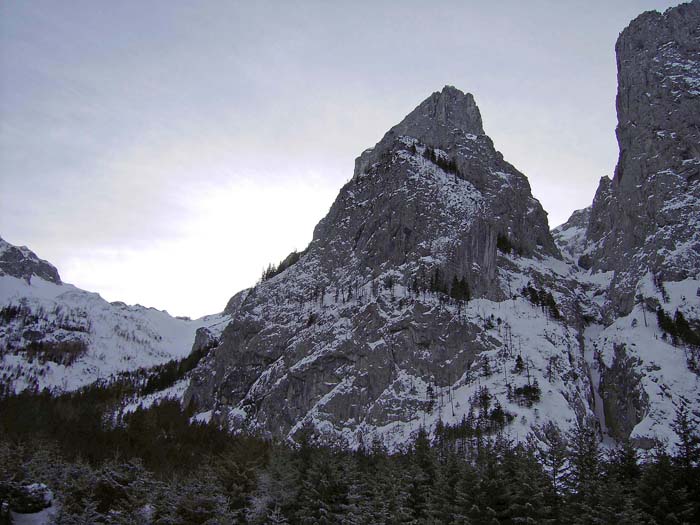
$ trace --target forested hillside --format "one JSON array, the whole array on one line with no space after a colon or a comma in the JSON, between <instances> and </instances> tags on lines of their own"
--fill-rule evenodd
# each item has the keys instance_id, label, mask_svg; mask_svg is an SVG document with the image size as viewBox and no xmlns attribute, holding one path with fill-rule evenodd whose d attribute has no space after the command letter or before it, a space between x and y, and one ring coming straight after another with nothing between
<instances>
[{"instance_id":1,"label":"forested hillside","mask_svg":"<svg viewBox=\"0 0 700 525\"><path fill-rule=\"evenodd\" d=\"M582 424L566 434L550 423L518 443L507 432L494 409L493 416L464 421L456 426L439 425L433 444L423 430L399 453L389 456L378 441L367 443L354 452L342 446L315 447L310 431L295 446L243 436L231 436L222 428L192 421L190 412L171 400L128 414L117 422L111 417L116 391L91 388L57 397L27 393L0 401L0 524L12 523L9 509L52 516L57 524L100 523L108 524L345 523L426 523L443 524L548 523L696 523L700 516L700 437L683 410L677 413L674 425L681 445L673 457L661 445L642 457L628 444L603 452L593 425Z\"/></svg>"}]
</instances>

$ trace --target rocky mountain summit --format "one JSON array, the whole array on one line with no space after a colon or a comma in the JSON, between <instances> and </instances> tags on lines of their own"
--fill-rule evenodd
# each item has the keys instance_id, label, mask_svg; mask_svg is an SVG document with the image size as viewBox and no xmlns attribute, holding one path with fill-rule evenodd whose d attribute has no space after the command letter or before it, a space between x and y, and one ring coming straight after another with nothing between
<instances>
[{"instance_id":1,"label":"rocky mountain summit","mask_svg":"<svg viewBox=\"0 0 700 525\"><path fill-rule=\"evenodd\" d=\"M354 174L314 233L313 241L302 254L293 254L246 295L237 297L221 343L194 374L184 399L232 427L292 438L309 426L323 437L352 445L376 437L391 446L405 441L419 426L508 423L511 433L521 436L549 421L566 428L578 419L593 418L606 438L630 438L641 447L657 439L669 439L674 410L681 404L689 405L700 418L696 351L656 322L658 315L685 319L690 340L698 327L698 194L698 55L700 3L696 1L665 12L643 14L621 34L617 46L619 73L618 103L620 158L614 179L603 178L591 207L578 212L550 235L545 212L531 194L527 179L502 157L486 134L473 96L449 86L429 97L356 160Z\"/></svg>"},{"instance_id":2,"label":"rocky mountain summit","mask_svg":"<svg viewBox=\"0 0 700 525\"><path fill-rule=\"evenodd\" d=\"M468 416L507 406L505 414L526 427L532 404L524 392L546 390L542 395L569 422L590 412L589 387L574 328L555 319L569 318L572 326L578 322L567 298L557 305L568 270L550 234L545 212L531 193L526 177L505 161L483 130L480 114L472 96L449 86L428 98L357 160L354 174L317 228L308 248L256 286L238 304L220 344L193 377L184 400L207 410L233 427L292 437L309 424L328 439L343 439L352 446L372 435L390 444L404 442L420 424L433 425L438 419L456 424ZM528 286L534 296L522 297L521 290ZM486 401L478 409L479 394Z\"/></svg>"},{"instance_id":3,"label":"rocky mountain summit","mask_svg":"<svg viewBox=\"0 0 700 525\"><path fill-rule=\"evenodd\" d=\"M40 259L30 250L25 246L20 247L14 246L0 238L0 276L7 275L20 279L25 279L28 283L33 275L55 284L61 284L61 280L56 268L47 261Z\"/></svg>"}]
</instances>

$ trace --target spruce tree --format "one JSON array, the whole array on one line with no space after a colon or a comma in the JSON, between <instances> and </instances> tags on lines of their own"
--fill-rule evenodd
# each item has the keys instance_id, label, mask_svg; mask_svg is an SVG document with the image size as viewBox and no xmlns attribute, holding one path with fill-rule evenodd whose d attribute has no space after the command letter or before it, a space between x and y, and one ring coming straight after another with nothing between
<instances>
[{"instance_id":1,"label":"spruce tree","mask_svg":"<svg viewBox=\"0 0 700 525\"><path fill-rule=\"evenodd\" d=\"M693 515L693 509L686 488L677 484L676 471L671 458L666 451L664 446L659 444L654 451L653 460L645 466L636 490L636 501L641 511L653 518L653 523L673 524L690 523Z\"/></svg>"},{"instance_id":2,"label":"spruce tree","mask_svg":"<svg viewBox=\"0 0 700 525\"><path fill-rule=\"evenodd\" d=\"M601 500L599 505L601 518L607 522L622 523L634 520L638 523L643 523L644 513L637 508L635 491L641 475L641 470L639 466L636 451L628 441L608 452L606 460L602 463L602 481Z\"/></svg>"},{"instance_id":3,"label":"spruce tree","mask_svg":"<svg viewBox=\"0 0 700 525\"><path fill-rule=\"evenodd\" d=\"M685 488L689 497L693 502L693 514L700 520L700 435L697 430L697 426L692 422L685 403L681 402L677 408L673 424L673 429L677 436L677 451L673 458L678 470L678 480L681 487Z\"/></svg>"},{"instance_id":4,"label":"spruce tree","mask_svg":"<svg viewBox=\"0 0 700 525\"><path fill-rule=\"evenodd\" d=\"M599 446L599 441L594 420L588 419L584 421L578 421L575 426L567 435L567 440L569 444L569 459L570 469L567 476L566 482L570 495L568 509L568 518L577 523L593 523L597 518L597 509L600 498L600 491L601 457Z\"/></svg>"},{"instance_id":5,"label":"spruce tree","mask_svg":"<svg viewBox=\"0 0 700 525\"><path fill-rule=\"evenodd\" d=\"M60 510L56 518L57 525L79 525L98 522L104 520L104 516L97 512L97 504L95 500L93 490L96 480L95 473L89 465L81 462L77 462L70 465L66 470L59 496L59 504Z\"/></svg>"},{"instance_id":6,"label":"spruce tree","mask_svg":"<svg viewBox=\"0 0 700 525\"><path fill-rule=\"evenodd\" d=\"M299 463L293 456L292 452L285 447L275 446L272 450L270 460L266 468L258 473L256 489L250 498L247 511L247 520L251 523L263 523L268 520L272 514L288 512L297 499L299 487Z\"/></svg>"}]
</instances>

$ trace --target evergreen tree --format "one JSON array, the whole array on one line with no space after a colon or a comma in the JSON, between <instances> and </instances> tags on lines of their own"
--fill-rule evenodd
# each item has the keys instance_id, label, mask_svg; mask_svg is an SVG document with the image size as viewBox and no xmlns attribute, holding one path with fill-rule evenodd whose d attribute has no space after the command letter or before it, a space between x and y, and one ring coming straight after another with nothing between
<instances>
[{"instance_id":1,"label":"evergreen tree","mask_svg":"<svg viewBox=\"0 0 700 525\"><path fill-rule=\"evenodd\" d=\"M566 440L560 429L555 423L550 421L538 428L533 429L533 433L528 438L528 443L531 449L545 473L549 476L552 487L557 495L563 494L565 487L565 481L568 475L568 453Z\"/></svg>"},{"instance_id":2,"label":"evergreen tree","mask_svg":"<svg viewBox=\"0 0 700 525\"><path fill-rule=\"evenodd\" d=\"M698 465L700 461L700 435L697 430L697 426L691 422L685 403L681 402L677 408L673 424L673 429L677 436L678 451L674 459L684 472L691 473Z\"/></svg>"},{"instance_id":3,"label":"evergreen tree","mask_svg":"<svg viewBox=\"0 0 700 525\"><path fill-rule=\"evenodd\" d=\"M575 427L567 435L567 440L569 444L569 462L570 468L566 480L570 495L568 508L570 521L577 523L594 523L598 517L597 510L600 498L600 483L601 457L599 447L599 441L594 420L588 419L584 421L578 421Z\"/></svg>"},{"instance_id":4,"label":"evergreen tree","mask_svg":"<svg viewBox=\"0 0 700 525\"><path fill-rule=\"evenodd\" d=\"M674 524L689 523L694 512L685 487L680 487L676 478L676 472L671 459L662 445L656 445L653 461L645 466L636 490L636 502L642 512L652 518L652 523Z\"/></svg>"},{"instance_id":5,"label":"evergreen tree","mask_svg":"<svg viewBox=\"0 0 700 525\"><path fill-rule=\"evenodd\" d=\"M509 505L503 516L508 518L513 523L539 523L556 518L557 496L550 481L543 471L532 451L520 445L513 447L508 447L504 455L503 466L506 482L505 489L508 495Z\"/></svg>"},{"instance_id":6,"label":"evergreen tree","mask_svg":"<svg viewBox=\"0 0 700 525\"><path fill-rule=\"evenodd\" d=\"M659 328L670 335L675 343L677 335L675 324L672 318L665 312L660 305L657 310L657 321Z\"/></svg>"},{"instance_id":7,"label":"evergreen tree","mask_svg":"<svg viewBox=\"0 0 700 525\"><path fill-rule=\"evenodd\" d=\"M525 368L524 362L521 355L519 353L516 358L515 365L513 371L515 373L521 373Z\"/></svg>"},{"instance_id":8,"label":"evergreen tree","mask_svg":"<svg viewBox=\"0 0 700 525\"><path fill-rule=\"evenodd\" d=\"M270 520L271 514L288 512L290 508L297 499L300 475L298 462L286 447L275 447L272 452L270 460L266 468L259 473L257 480L257 486L248 504L247 518L250 523L264 523Z\"/></svg>"},{"instance_id":9,"label":"evergreen tree","mask_svg":"<svg viewBox=\"0 0 700 525\"><path fill-rule=\"evenodd\" d=\"M441 464L437 472L434 495L429 513L430 517L434 522L448 524L468 523L465 510L467 508L465 489L460 483L465 476L464 471L464 465L454 453L446 453L445 461Z\"/></svg>"},{"instance_id":10,"label":"evergreen tree","mask_svg":"<svg viewBox=\"0 0 700 525\"><path fill-rule=\"evenodd\" d=\"M691 422L685 403L681 402L677 408L673 424L673 429L677 436L677 451L673 459L678 469L678 479L680 486L684 488L693 503L693 514L700 520L700 435L697 430L697 426Z\"/></svg>"},{"instance_id":11,"label":"evergreen tree","mask_svg":"<svg viewBox=\"0 0 700 525\"><path fill-rule=\"evenodd\" d=\"M356 458L349 454L343 455L342 472L347 488L346 501L341 506L340 512L342 516L341 523L345 525L359 525L372 522L376 519L373 507L373 494L371 485L366 477L361 470L357 463Z\"/></svg>"},{"instance_id":12,"label":"evergreen tree","mask_svg":"<svg viewBox=\"0 0 700 525\"><path fill-rule=\"evenodd\" d=\"M507 481L504 469L500 463L497 452L492 445L488 444L481 449L477 459L480 481L475 499L475 504L467 515L473 523L485 525L499 523L502 517L506 521L511 503L510 495L506 489Z\"/></svg>"},{"instance_id":13,"label":"evergreen tree","mask_svg":"<svg viewBox=\"0 0 700 525\"><path fill-rule=\"evenodd\" d=\"M409 494L408 505L413 519L419 521L428 519L433 504L434 490L437 473L437 465L434 453L430 446L429 438L425 429L421 427L414 443L412 451L410 464L411 480L408 490Z\"/></svg>"},{"instance_id":14,"label":"evergreen tree","mask_svg":"<svg viewBox=\"0 0 700 525\"><path fill-rule=\"evenodd\" d=\"M329 523L339 521L342 515L342 509L347 506L346 496L348 492L346 482L343 478L338 458L325 449L314 449L314 454L311 459L309 466L305 471L302 476L295 517L299 523Z\"/></svg>"},{"instance_id":15,"label":"evergreen tree","mask_svg":"<svg viewBox=\"0 0 700 525\"><path fill-rule=\"evenodd\" d=\"M643 523L647 517L637 506L635 493L637 485L641 476L641 472L636 451L628 441L617 448L610 451L602 465L602 482L601 499L599 507L600 516L605 522L616 523Z\"/></svg>"},{"instance_id":16,"label":"evergreen tree","mask_svg":"<svg viewBox=\"0 0 700 525\"><path fill-rule=\"evenodd\" d=\"M95 474L88 464L77 462L68 467L62 482L62 489L59 495L59 506L60 510L56 518L56 525L85 525L104 521L104 516L97 512L97 503L94 497L93 490L96 480Z\"/></svg>"},{"instance_id":17,"label":"evergreen tree","mask_svg":"<svg viewBox=\"0 0 700 525\"><path fill-rule=\"evenodd\" d=\"M454 299L458 301L469 301L471 297L471 292L468 283L464 277L457 279L456 274L453 278L450 288L450 296Z\"/></svg>"},{"instance_id":18,"label":"evergreen tree","mask_svg":"<svg viewBox=\"0 0 700 525\"><path fill-rule=\"evenodd\" d=\"M214 474L209 467L205 465L197 471L194 476L180 478L162 486L159 497L156 503L154 515L154 522L159 525L172 524L231 524L236 522L235 518L229 511L229 505L221 487L217 482Z\"/></svg>"},{"instance_id":19,"label":"evergreen tree","mask_svg":"<svg viewBox=\"0 0 700 525\"><path fill-rule=\"evenodd\" d=\"M97 504L97 510L106 515L113 512L120 516L126 515L131 516L135 513L139 513L141 508L147 503L153 484L149 473L145 471L142 464L138 459L127 462L121 462L117 460L111 460L104 464L98 473L94 488L94 497Z\"/></svg>"}]
</instances>

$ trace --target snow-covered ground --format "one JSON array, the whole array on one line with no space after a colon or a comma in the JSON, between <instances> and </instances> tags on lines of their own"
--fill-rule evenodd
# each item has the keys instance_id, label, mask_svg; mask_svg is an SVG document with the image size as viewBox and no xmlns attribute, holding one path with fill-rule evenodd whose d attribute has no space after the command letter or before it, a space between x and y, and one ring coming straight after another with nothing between
<instances>
[{"instance_id":1,"label":"snow-covered ground","mask_svg":"<svg viewBox=\"0 0 700 525\"><path fill-rule=\"evenodd\" d=\"M69 284L55 284L33 275L28 281L8 275L0 275L0 309L21 308L20 314L8 313L0 326L0 375L5 385L16 393L28 388L67 391L76 389L101 379L108 379L118 373L161 364L170 360L183 358L190 353L197 328L205 327L218 334L223 329L229 317L221 314L190 320L172 317L167 312L137 305L131 306L119 302L109 303L95 293L87 292ZM80 342L86 349L74 362L42 358L40 353L34 356L24 351L32 342L51 343Z\"/></svg>"},{"instance_id":2,"label":"snow-covered ground","mask_svg":"<svg viewBox=\"0 0 700 525\"><path fill-rule=\"evenodd\" d=\"M637 304L629 315L617 319L609 326L593 325L586 330L586 346L591 353L591 366L599 369L598 361L607 368L612 367L616 346L624 345L627 356L637 361L636 371L641 378L640 383L648 399L648 407L642 419L633 429L630 438L652 438L673 445L676 439L672 426L676 410L682 402L691 409L691 417L698 417L700 413L700 376L689 369L687 362L689 349L681 345L673 345L670 338L665 336L659 327L655 312L644 311L642 304ZM646 298L657 298L662 308L672 316L677 308L689 319L700 319L700 298L696 295L700 286L700 281L695 279L673 282L665 282L666 302L653 282L652 276L648 275L639 282L637 292Z\"/></svg>"}]
</instances>

